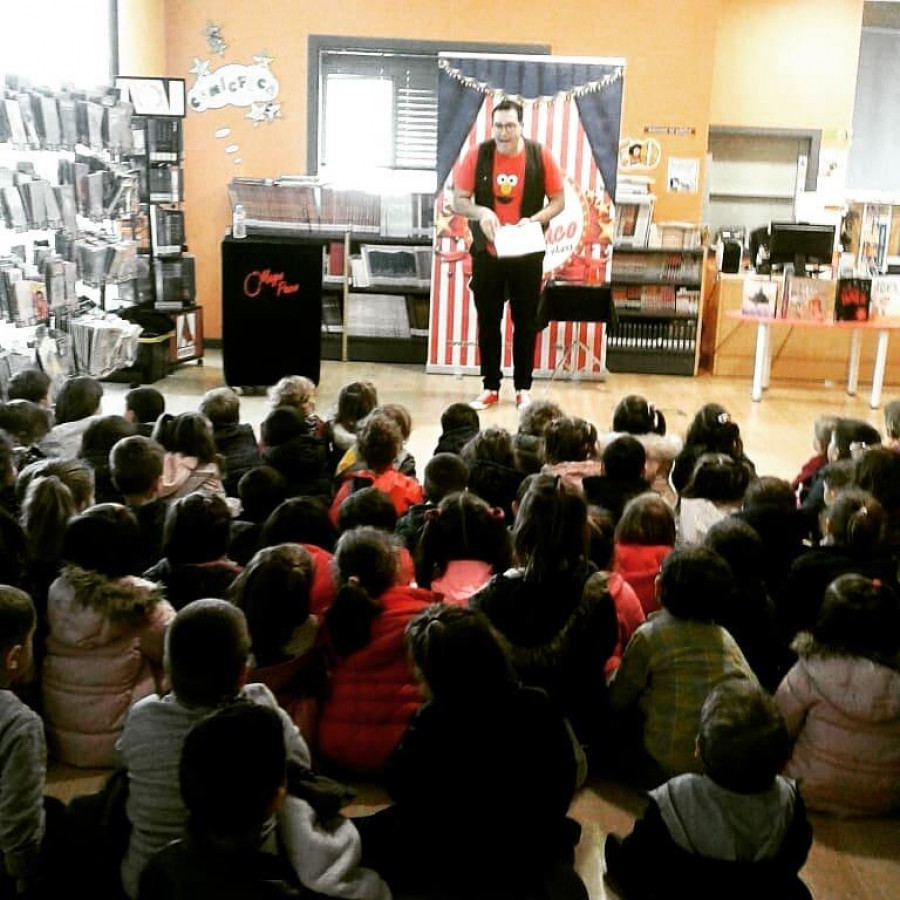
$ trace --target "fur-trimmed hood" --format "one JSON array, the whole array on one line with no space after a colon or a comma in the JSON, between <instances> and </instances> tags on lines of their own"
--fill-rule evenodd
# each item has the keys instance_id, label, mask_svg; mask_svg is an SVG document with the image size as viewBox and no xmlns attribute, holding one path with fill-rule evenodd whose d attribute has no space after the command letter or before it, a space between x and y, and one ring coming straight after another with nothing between
<instances>
[{"instance_id":1,"label":"fur-trimmed hood","mask_svg":"<svg viewBox=\"0 0 900 900\"><path fill-rule=\"evenodd\" d=\"M140 624L150 610L165 598L161 586L156 583L137 576L126 576L117 579L109 578L97 572L83 569L77 566L71 565L64 567L60 575L50 587L49 601L52 605L71 607L74 612L79 608L91 610L114 622L126 621L132 624Z\"/></svg>"}]
</instances>

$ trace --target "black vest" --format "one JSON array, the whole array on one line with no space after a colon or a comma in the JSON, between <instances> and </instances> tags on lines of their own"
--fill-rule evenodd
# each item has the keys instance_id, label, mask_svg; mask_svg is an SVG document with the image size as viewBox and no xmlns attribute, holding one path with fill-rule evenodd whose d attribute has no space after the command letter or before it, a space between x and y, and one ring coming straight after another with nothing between
<instances>
[{"instance_id":1,"label":"black vest","mask_svg":"<svg viewBox=\"0 0 900 900\"><path fill-rule=\"evenodd\" d=\"M525 148L526 158L521 213L522 218L531 216L543 209L545 196L545 175L542 157L541 144L525 139ZM479 144L475 175L474 203L494 210L493 169L496 143L492 140ZM473 238L471 253L485 253L487 241L478 222L472 219L470 226Z\"/></svg>"}]
</instances>

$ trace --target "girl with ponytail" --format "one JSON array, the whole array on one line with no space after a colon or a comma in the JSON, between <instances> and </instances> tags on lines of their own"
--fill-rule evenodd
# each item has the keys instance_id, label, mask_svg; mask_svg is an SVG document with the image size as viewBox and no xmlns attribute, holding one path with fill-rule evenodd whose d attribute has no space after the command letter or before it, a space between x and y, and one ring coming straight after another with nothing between
<instances>
[{"instance_id":1,"label":"girl with ponytail","mask_svg":"<svg viewBox=\"0 0 900 900\"><path fill-rule=\"evenodd\" d=\"M668 434L666 419L662 411L641 395L628 395L618 402L613 414L612 433L600 435L598 442L601 454L609 443L624 435L629 435L637 439L643 446L647 456L646 477L653 490L674 507L675 496L669 483L669 476L674 460L682 450L682 441L678 436Z\"/></svg>"},{"instance_id":2,"label":"girl with ponytail","mask_svg":"<svg viewBox=\"0 0 900 900\"><path fill-rule=\"evenodd\" d=\"M853 573L879 579L890 586L896 586L896 568L884 540L885 528L885 515L882 507L870 493L856 489L844 489L825 512L823 530L825 537L823 544L800 555L793 564L778 601L778 613L787 637L792 638L798 631L811 629L817 619L825 590L832 581L844 574Z\"/></svg>"},{"instance_id":3,"label":"girl with ponytail","mask_svg":"<svg viewBox=\"0 0 900 900\"><path fill-rule=\"evenodd\" d=\"M417 552L416 575L419 586L432 589L448 603L463 604L493 576L507 570L511 562L511 545L503 510L489 505L476 495L459 491L444 498L436 509L428 510L425 515L426 520Z\"/></svg>"},{"instance_id":4,"label":"girl with ponytail","mask_svg":"<svg viewBox=\"0 0 900 900\"><path fill-rule=\"evenodd\" d=\"M351 774L371 775L379 772L402 735L409 720L423 700L404 646L404 631L409 620L439 598L423 589L396 586L396 554L389 534L367 526L345 532L338 541L333 562L337 592L335 600L324 616L333 657L328 695L321 709L318 735L320 756Z\"/></svg>"}]
</instances>

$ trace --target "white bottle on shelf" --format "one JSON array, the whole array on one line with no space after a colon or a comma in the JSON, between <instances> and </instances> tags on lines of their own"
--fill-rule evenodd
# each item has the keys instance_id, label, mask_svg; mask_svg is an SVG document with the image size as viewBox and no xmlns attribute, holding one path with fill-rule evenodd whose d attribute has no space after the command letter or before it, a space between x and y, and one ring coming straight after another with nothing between
<instances>
[{"instance_id":1,"label":"white bottle on shelf","mask_svg":"<svg viewBox=\"0 0 900 900\"><path fill-rule=\"evenodd\" d=\"M242 204L236 204L233 209L232 232L233 239L244 239L247 235L244 208Z\"/></svg>"}]
</instances>

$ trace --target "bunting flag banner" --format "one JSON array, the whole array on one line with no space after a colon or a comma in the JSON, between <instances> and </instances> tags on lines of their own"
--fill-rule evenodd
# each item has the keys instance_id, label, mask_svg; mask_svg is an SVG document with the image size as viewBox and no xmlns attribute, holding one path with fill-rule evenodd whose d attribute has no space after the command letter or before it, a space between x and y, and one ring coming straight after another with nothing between
<instances>
[{"instance_id":1,"label":"bunting flag banner","mask_svg":"<svg viewBox=\"0 0 900 900\"><path fill-rule=\"evenodd\" d=\"M453 167L473 148L490 138L493 106L506 96L521 102L524 110L523 136L544 145L555 158L565 178L566 207L550 224L546 234L545 277L576 284L602 283L608 280L609 255L614 233L614 193L619 141L624 64L619 60L562 60L552 57L485 57L475 55L441 56L439 63L439 186L435 214L435 246L427 371L478 374L480 362L477 344L477 317L469 285L471 270L469 222L452 212ZM574 344L578 347L568 367L582 377L602 377L605 371L605 339L601 322L552 321L537 337L535 352L535 376L550 376ZM505 376L512 373L512 322L507 304L502 324L502 368Z\"/></svg>"}]
</instances>

